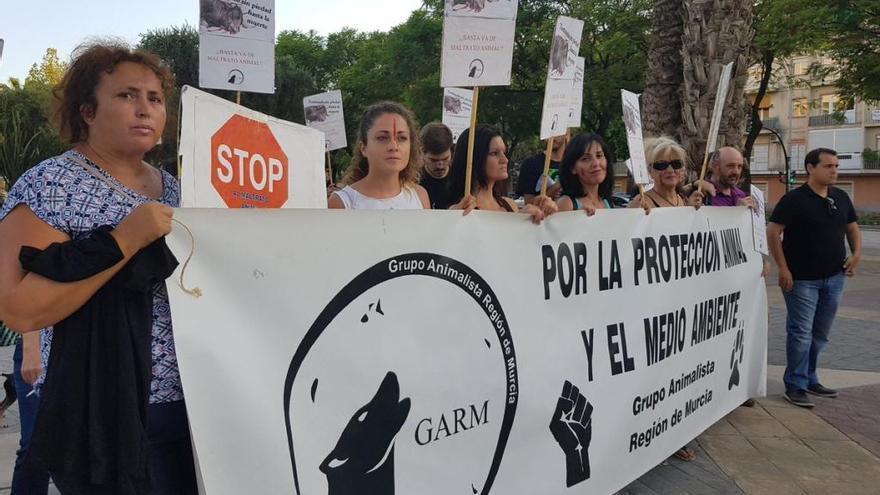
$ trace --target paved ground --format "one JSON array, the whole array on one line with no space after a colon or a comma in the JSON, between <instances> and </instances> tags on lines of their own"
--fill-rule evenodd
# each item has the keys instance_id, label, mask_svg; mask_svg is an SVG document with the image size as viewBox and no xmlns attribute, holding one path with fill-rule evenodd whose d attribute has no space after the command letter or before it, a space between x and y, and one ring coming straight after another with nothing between
<instances>
[{"instance_id":1,"label":"paved ground","mask_svg":"<svg viewBox=\"0 0 880 495\"><path fill-rule=\"evenodd\" d=\"M686 494L784 494L836 495L880 494L880 333L880 232L865 232L865 249L858 275L848 282L830 341L820 360L822 382L828 386L841 389L839 399L815 399L817 406L812 411L795 407L780 399L784 366L785 306L773 273L767 280L770 319L768 337L768 395L753 408L740 407L691 443L699 458L690 463L670 458L618 493L625 495ZM0 495L8 493L18 434L17 408L14 404L5 418L6 427L0 430ZM11 348L0 348L0 371L11 370Z\"/></svg>"}]
</instances>

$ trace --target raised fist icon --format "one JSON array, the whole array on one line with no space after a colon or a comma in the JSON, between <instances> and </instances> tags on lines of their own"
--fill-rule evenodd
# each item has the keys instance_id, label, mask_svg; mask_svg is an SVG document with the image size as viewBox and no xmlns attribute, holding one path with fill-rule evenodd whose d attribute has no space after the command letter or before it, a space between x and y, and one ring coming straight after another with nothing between
<instances>
[{"instance_id":1,"label":"raised fist icon","mask_svg":"<svg viewBox=\"0 0 880 495\"><path fill-rule=\"evenodd\" d=\"M592 427L591 423L593 407L573 384L566 380L559 398L549 427L553 436L565 454L567 479L566 486L571 487L590 478L590 470L588 450L591 441Z\"/></svg>"},{"instance_id":2,"label":"raised fist icon","mask_svg":"<svg viewBox=\"0 0 880 495\"><path fill-rule=\"evenodd\" d=\"M320 469L327 477L329 495L353 495L357 494L394 495L394 440L406 420L411 406L409 398L400 399L399 384L395 373L388 372L379 387L374 397L365 405L356 411L344 429L335 447L320 465Z\"/></svg>"}]
</instances>

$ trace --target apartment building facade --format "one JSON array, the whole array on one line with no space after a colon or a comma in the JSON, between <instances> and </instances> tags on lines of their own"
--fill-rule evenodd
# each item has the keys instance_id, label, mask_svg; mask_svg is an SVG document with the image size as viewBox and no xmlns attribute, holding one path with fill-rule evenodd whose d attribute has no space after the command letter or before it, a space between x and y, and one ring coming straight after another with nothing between
<instances>
[{"instance_id":1,"label":"apartment building facade","mask_svg":"<svg viewBox=\"0 0 880 495\"><path fill-rule=\"evenodd\" d=\"M764 127L754 145L750 161L753 183L764 191L772 207L784 193L786 185L779 175L785 168L786 154L795 174L793 188L805 182L804 157L809 150L820 146L837 150L840 163L839 186L850 194L858 211L875 213L880 211L880 103L870 103L842 95L835 85L834 60L819 56L800 56L776 62L769 86L759 105L759 111ZM760 67L752 67L745 93L751 102L756 101L760 78Z\"/></svg>"}]
</instances>

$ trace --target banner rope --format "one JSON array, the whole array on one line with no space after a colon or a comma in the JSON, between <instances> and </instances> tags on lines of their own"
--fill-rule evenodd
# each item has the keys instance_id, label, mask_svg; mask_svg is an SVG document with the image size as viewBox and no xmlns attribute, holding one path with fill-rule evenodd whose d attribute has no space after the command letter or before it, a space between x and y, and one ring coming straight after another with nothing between
<instances>
[{"instance_id":1,"label":"banner rope","mask_svg":"<svg viewBox=\"0 0 880 495\"><path fill-rule=\"evenodd\" d=\"M186 230L190 237L191 243L190 251L181 269L178 281L177 282L179 287L186 293L194 297L198 298L203 295L202 291L198 286L191 289L186 289L184 282L184 276L189 263L194 255L195 243L195 239L193 234L188 226L179 220L172 218L172 221L178 224Z\"/></svg>"}]
</instances>

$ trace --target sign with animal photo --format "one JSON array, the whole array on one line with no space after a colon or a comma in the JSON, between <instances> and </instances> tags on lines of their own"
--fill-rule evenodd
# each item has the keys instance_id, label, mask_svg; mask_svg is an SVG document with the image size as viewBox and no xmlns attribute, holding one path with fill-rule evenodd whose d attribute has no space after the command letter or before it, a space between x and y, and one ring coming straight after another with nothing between
<instances>
[{"instance_id":1,"label":"sign with animal photo","mask_svg":"<svg viewBox=\"0 0 880 495\"><path fill-rule=\"evenodd\" d=\"M568 127L581 127L584 89L585 61L584 57L576 57L575 74L572 83L572 90L570 102L570 107Z\"/></svg>"},{"instance_id":2,"label":"sign with animal photo","mask_svg":"<svg viewBox=\"0 0 880 495\"><path fill-rule=\"evenodd\" d=\"M636 184L643 185L649 184L652 180L647 167L647 163L645 153L639 99L639 95L625 90L621 90L623 113L623 118L626 131L628 148L630 154L629 167Z\"/></svg>"},{"instance_id":3,"label":"sign with animal photo","mask_svg":"<svg viewBox=\"0 0 880 495\"><path fill-rule=\"evenodd\" d=\"M515 20L517 16L518 4L518 0L445 0L445 16L470 17Z\"/></svg>"},{"instance_id":4,"label":"sign with animal photo","mask_svg":"<svg viewBox=\"0 0 880 495\"><path fill-rule=\"evenodd\" d=\"M209 88L264 93L274 93L274 51L275 21L274 0L200 0L199 86Z\"/></svg>"},{"instance_id":5,"label":"sign with animal photo","mask_svg":"<svg viewBox=\"0 0 880 495\"><path fill-rule=\"evenodd\" d=\"M756 208L750 209L752 214L753 234L755 245L755 250L765 255L769 255L769 248L767 235L766 214L766 201L765 196L761 189L752 184L750 186L750 194L754 200Z\"/></svg>"},{"instance_id":6,"label":"sign with animal photo","mask_svg":"<svg viewBox=\"0 0 880 495\"><path fill-rule=\"evenodd\" d=\"M294 123L273 118L185 85L181 92L181 134L179 150L182 168L180 176L182 206L201 208L326 208L326 192L324 184L324 135L320 131Z\"/></svg>"},{"instance_id":7,"label":"sign with animal photo","mask_svg":"<svg viewBox=\"0 0 880 495\"><path fill-rule=\"evenodd\" d=\"M441 60L441 87L505 86L510 84L515 33L517 0L467 0L463 2L456 0L447 0L444 19ZM500 17L487 17L494 14Z\"/></svg>"},{"instance_id":8,"label":"sign with animal photo","mask_svg":"<svg viewBox=\"0 0 880 495\"><path fill-rule=\"evenodd\" d=\"M457 142L459 135L470 127L470 117L473 98L473 90L458 88L444 88L442 119L442 123L446 125L451 131L453 136L453 143Z\"/></svg>"},{"instance_id":9,"label":"sign with animal photo","mask_svg":"<svg viewBox=\"0 0 880 495\"><path fill-rule=\"evenodd\" d=\"M577 67L577 60L582 36L584 21L564 16L560 16L557 20L551 45L550 61L548 65L548 78L574 80Z\"/></svg>"},{"instance_id":10,"label":"sign with animal photo","mask_svg":"<svg viewBox=\"0 0 880 495\"><path fill-rule=\"evenodd\" d=\"M305 97L303 102L306 125L324 133L326 150L331 151L347 147L347 141L344 117L342 95L340 90L332 91Z\"/></svg>"},{"instance_id":11,"label":"sign with animal photo","mask_svg":"<svg viewBox=\"0 0 880 495\"><path fill-rule=\"evenodd\" d=\"M166 240L177 257L190 262L168 282L178 359L203 492L215 495L250 493L311 495L370 494L525 494L614 493L655 466L750 397L763 395L766 381L767 306L760 255L752 249L750 212L736 208L660 208L647 216L639 210L601 210L589 219L581 212L559 213L535 227L525 215L484 212L360 211L343 214L316 210L257 210L176 209L177 223ZM504 250L473 249L482 245L504 245ZM197 298L180 287L200 288Z\"/></svg>"}]
</instances>

